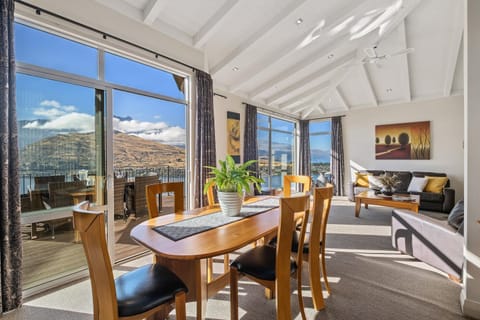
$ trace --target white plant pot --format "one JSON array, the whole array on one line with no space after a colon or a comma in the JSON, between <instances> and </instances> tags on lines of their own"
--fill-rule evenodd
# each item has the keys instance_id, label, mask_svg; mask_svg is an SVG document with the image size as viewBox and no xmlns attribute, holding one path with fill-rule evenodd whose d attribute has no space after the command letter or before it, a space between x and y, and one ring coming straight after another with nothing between
<instances>
[{"instance_id":1,"label":"white plant pot","mask_svg":"<svg viewBox=\"0 0 480 320\"><path fill-rule=\"evenodd\" d=\"M243 200L243 196L238 194L237 192L217 192L220 206L223 213L228 216L237 216L240 212L242 206Z\"/></svg>"}]
</instances>

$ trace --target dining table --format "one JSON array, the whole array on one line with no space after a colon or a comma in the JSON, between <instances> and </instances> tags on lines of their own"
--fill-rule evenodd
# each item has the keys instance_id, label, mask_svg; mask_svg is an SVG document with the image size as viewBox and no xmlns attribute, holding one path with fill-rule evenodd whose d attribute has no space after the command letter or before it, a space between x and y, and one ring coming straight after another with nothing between
<instances>
[{"instance_id":1,"label":"dining table","mask_svg":"<svg viewBox=\"0 0 480 320\"><path fill-rule=\"evenodd\" d=\"M267 199L278 202L276 207L269 207L264 211L218 226L190 226L189 228L198 228L204 231L198 232L194 230L194 234L178 239L173 239L159 232L158 228L166 227L172 229L181 229L180 222L192 222L202 216L221 214L218 205L185 211L180 213L169 214L150 219L138 225L131 230L131 237L140 244L151 250L155 257L156 262L168 267L184 281L188 288L187 301L196 301L196 319L204 319L206 314L206 307L207 299L213 296L219 291L229 284L229 271L224 273L209 282L207 278L207 259L232 252L265 237L271 236L277 230L279 222L279 215L278 198L274 197L256 196L246 200L243 207L258 204Z\"/></svg>"}]
</instances>

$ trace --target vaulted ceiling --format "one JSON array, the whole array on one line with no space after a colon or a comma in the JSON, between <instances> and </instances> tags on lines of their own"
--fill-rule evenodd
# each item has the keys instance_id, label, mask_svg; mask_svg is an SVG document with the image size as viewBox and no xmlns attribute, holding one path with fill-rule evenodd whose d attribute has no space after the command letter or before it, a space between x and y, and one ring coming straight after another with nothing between
<instances>
[{"instance_id":1,"label":"vaulted ceiling","mask_svg":"<svg viewBox=\"0 0 480 320\"><path fill-rule=\"evenodd\" d=\"M442 97L463 93L463 0L340 0L330 1L308 0L210 0L206 1L190 0L95 0L101 4L131 19L142 22L155 30L204 52L206 69L213 77L215 87L242 97L250 102L304 119L342 112L358 108L374 107Z\"/></svg>"}]
</instances>

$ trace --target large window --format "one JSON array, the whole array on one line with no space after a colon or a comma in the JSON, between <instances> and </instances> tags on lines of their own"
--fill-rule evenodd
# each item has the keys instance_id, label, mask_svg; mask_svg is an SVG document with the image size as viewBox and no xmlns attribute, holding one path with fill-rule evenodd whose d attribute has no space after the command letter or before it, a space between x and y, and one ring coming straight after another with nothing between
<instances>
[{"instance_id":1,"label":"large window","mask_svg":"<svg viewBox=\"0 0 480 320\"><path fill-rule=\"evenodd\" d=\"M257 117L257 137L260 177L265 181L262 185L263 190L281 189L283 185L283 176L292 174L294 172L295 156L295 123L290 121L283 120L259 113Z\"/></svg>"},{"instance_id":2,"label":"large window","mask_svg":"<svg viewBox=\"0 0 480 320\"><path fill-rule=\"evenodd\" d=\"M108 205L108 229L110 248L114 249L110 254L118 260L145 250L129 238L131 227L146 219L145 183L175 181L185 181L187 129L187 79L185 75L176 74L35 28L16 23L17 90L16 94L19 132L22 226L22 235L24 239L24 264L23 277L24 289L34 289L60 277L72 274L86 268L82 245L72 228L72 205L86 199L97 205ZM172 199L161 200L164 212L168 212ZM112 182L107 189L107 177L114 177ZM113 137L113 142L105 140L107 136ZM113 199L113 203L108 203L107 199Z\"/></svg>"},{"instance_id":3,"label":"large window","mask_svg":"<svg viewBox=\"0 0 480 320\"><path fill-rule=\"evenodd\" d=\"M324 120L322 121L311 121L309 129L310 133L311 171L311 173L314 184L321 185L326 182L329 182L331 178L330 166L331 140L331 120Z\"/></svg>"}]
</instances>

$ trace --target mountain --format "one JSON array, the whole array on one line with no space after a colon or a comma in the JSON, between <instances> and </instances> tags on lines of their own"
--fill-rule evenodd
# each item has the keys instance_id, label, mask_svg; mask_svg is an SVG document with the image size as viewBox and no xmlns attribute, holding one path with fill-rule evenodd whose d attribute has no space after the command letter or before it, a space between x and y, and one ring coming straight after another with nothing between
<instances>
[{"instance_id":1,"label":"mountain","mask_svg":"<svg viewBox=\"0 0 480 320\"><path fill-rule=\"evenodd\" d=\"M311 152L311 162L314 163L329 163L330 161L330 152L326 150L316 149L312 149Z\"/></svg>"},{"instance_id":2,"label":"mountain","mask_svg":"<svg viewBox=\"0 0 480 320\"><path fill-rule=\"evenodd\" d=\"M51 170L64 171L72 169L82 169L95 168L95 159L94 154L95 148L94 133L68 133L47 137L27 145L20 150L21 170ZM165 166L169 166L177 168L183 168L185 159L185 150L181 148L143 139L136 136L115 132L114 135L114 165L115 169L127 168L155 168Z\"/></svg>"}]
</instances>

